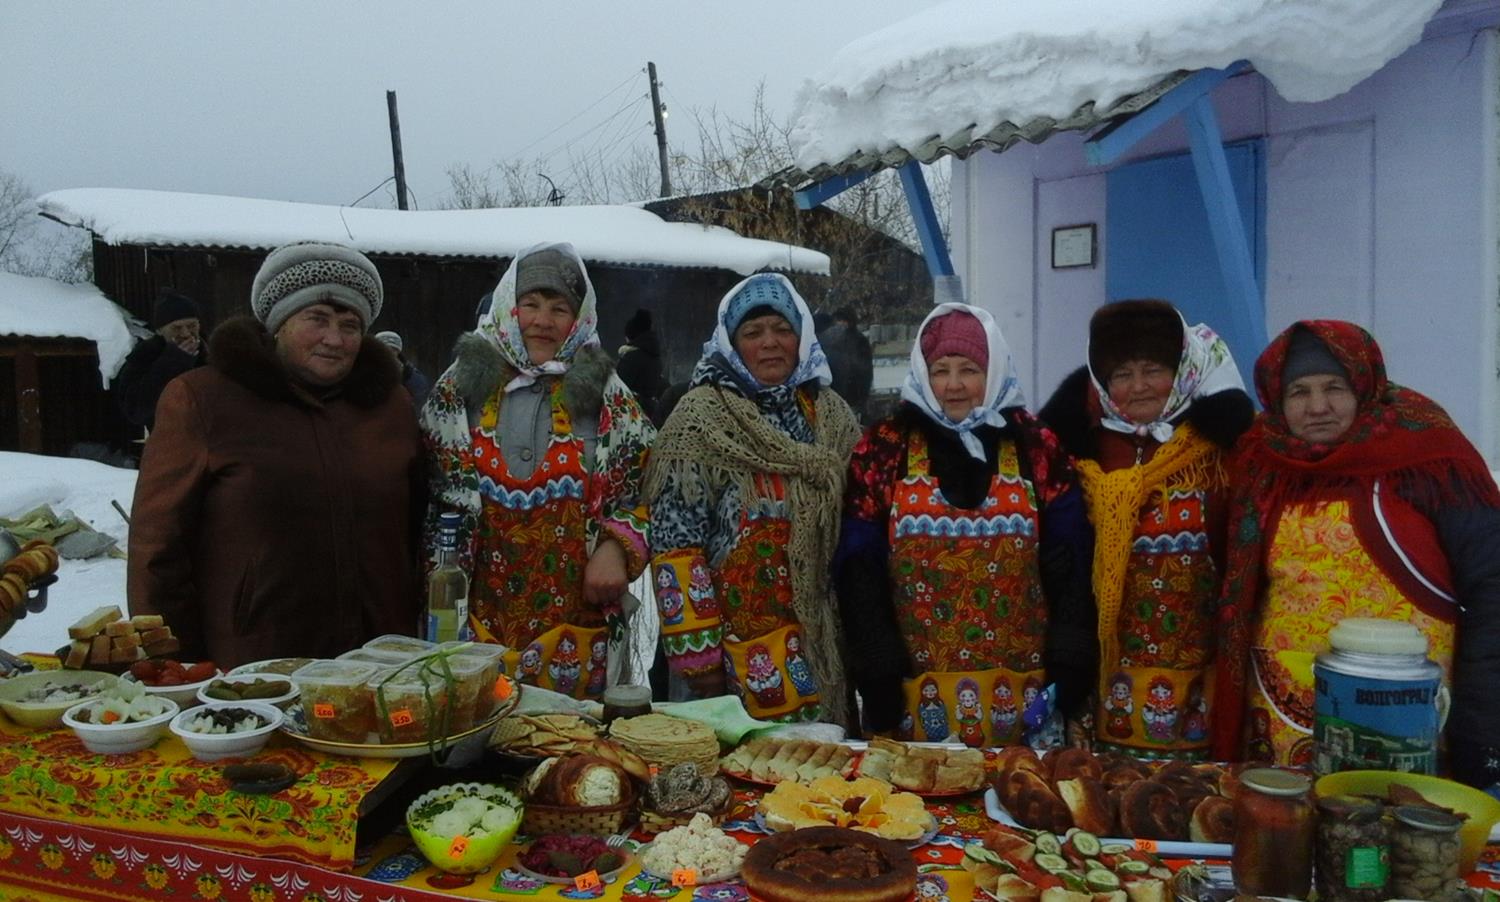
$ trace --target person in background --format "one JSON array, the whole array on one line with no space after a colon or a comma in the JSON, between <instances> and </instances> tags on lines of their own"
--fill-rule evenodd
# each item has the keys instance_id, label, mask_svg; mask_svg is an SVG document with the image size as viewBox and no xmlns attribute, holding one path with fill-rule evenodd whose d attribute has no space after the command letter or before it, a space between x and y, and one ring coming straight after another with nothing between
<instances>
[{"instance_id":1,"label":"person in background","mask_svg":"<svg viewBox=\"0 0 1500 902\"><path fill-rule=\"evenodd\" d=\"M1076 476L1056 437L1025 409L1010 351L988 311L949 302L933 309L919 330L899 408L869 428L852 455L834 577L849 649L850 670L861 694L867 730L925 741L958 741L977 747L1019 744L1023 737L1024 698L1053 682L1065 716L1084 715L1095 672L1094 609L1088 586L1089 529Z\"/></svg>"},{"instance_id":2,"label":"person in background","mask_svg":"<svg viewBox=\"0 0 1500 902\"><path fill-rule=\"evenodd\" d=\"M384 633L412 634L420 611L416 540L426 496L416 422L393 355L365 332L383 305L383 285L375 266L360 252L337 244L310 242L286 245L269 254L254 278L249 305L254 316L229 318L210 337L209 365L175 378L163 391L136 485L128 552L127 591L130 614L160 614L177 633L185 660L211 659L224 668L272 657L332 657Z\"/></svg>"},{"instance_id":3,"label":"person in background","mask_svg":"<svg viewBox=\"0 0 1500 902\"><path fill-rule=\"evenodd\" d=\"M665 415L660 409L661 397L667 386L662 369L659 340L652 327L653 323L650 311L639 307L623 327L627 343L619 348L617 374L631 390L658 427L664 421Z\"/></svg>"},{"instance_id":4,"label":"person in background","mask_svg":"<svg viewBox=\"0 0 1500 902\"><path fill-rule=\"evenodd\" d=\"M1223 573L1228 482L1226 458L1236 439L1249 427L1255 412L1226 343L1205 325L1188 326L1176 308L1163 300L1124 300L1100 307L1090 320L1087 364L1067 377L1037 416L1056 430L1076 464L1095 535L1091 580L1097 604L1101 670L1093 716L1095 747L1148 758L1205 758L1210 738L1216 607Z\"/></svg>"},{"instance_id":5,"label":"person in background","mask_svg":"<svg viewBox=\"0 0 1500 902\"><path fill-rule=\"evenodd\" d=\"M1500 719L1491 697L1500 677L1500 492L1482 457L1435 402L1387 379L1381 350L1370 333L1350 322L1308 319L1294 324L1272 341L1257 361L1254 382L1265 412L1242 439L1233 475L1228 570L1225 583L1214 752L1216 760L1233 760L1251 748L1281 765L1306 765L1311 757L1314 690L1310 676L1314 656L1329 649L1328 631L1345 617L1383 618L1415 624L1427 638L1427 655L1441 666L1453 699L1445 733L1452 776L1471 785L1492 788L1500 777Z\"/></svg>"},{"instance_id":6,"label":"person in background","mask_svg":"<svg viewBox=\"0 0 1500 902\"><path fill-rule=\"evenodd\" d=\"M434 500L425 537L429 568L439 558L437 518L443 512L459 512L458 563L470 574L469 623L477 641L506 645L505 670L525 682L578 698L599 698L610 681L607 652L611 639L623 639L623 625L632 612L621 607L627 589L649 560L647 518L639 487L655 429L597 341L597 297L580 257L570 244L542 244L519 253L501 278L475 331L459 337L454 362L438 379L420 416L424 440L429 453Z\"/></svg>"},{"instance_id":7,"label":"person in background","mask_svg":"<svg viewBox=\"0 0 1500 902\"><path fill-rule=\"evenodd\" d=\"M395 331L383 331L375 334L375 338L392 350L401 366L402 384L412 399L414 407L419 411L431 389L431 381L404 355L404 344L401 336Z\"/></svg>"},{"instance_id":8,"label":"person in background","mask_svg":"<svg viewBox=\"0 0 1500 902\"><path fill-rule=\"evenodd\" d=\"M127 357L114 381L113 389L119 409L126 420L134 426L150 430L154 425L157 402L167 382L205 363L205 350L201 341L201 319L198 304L186 295L167 289L161 292L153 308L151 325L156 334L136 345Z\"/></svg>"},{"instance_id":9,"label":"person in background","mask_svg":"<svg viewBox=\"0 0 1500 902\"><path fill-rule=\"evenodd\" d=\"M752 276L732 288L719 303L715 329L694 372L691 389L678 402L653 449L645 487L651 509L656 597L675 698L704 698L736 693L754 718L783 721L821 719L850 726L853 711L840 649L837 612L829 594L828 569L837 539L840 505L849 452L858 438L858 426L846 403L828 388L831 378L805 303L784 275L766 273Z\"/></svg>"},{"instance_id":10,"label":"person in background","mask_svg":"<svg viewBox=\"0 0 1500 902\"><path fill-rule=\"evenodd\" d=\"M828 359L833 378L832 389L847 402L856 415L862 418L871 392L873 377L873 357L870 342L859 330L857 315L852 307L845 305L834 311L831 324L818 334Z\"/></svg>"}]
</instances>

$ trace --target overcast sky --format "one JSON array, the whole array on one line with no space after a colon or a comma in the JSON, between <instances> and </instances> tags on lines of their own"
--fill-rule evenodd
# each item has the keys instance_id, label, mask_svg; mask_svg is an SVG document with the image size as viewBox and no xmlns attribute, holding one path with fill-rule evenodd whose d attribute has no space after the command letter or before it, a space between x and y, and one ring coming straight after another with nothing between
<instances>
[{"instance_id":1,"label":"overcast sky","mask_svg":"<svg viewBox=\"0 0 1500 902\"><path fill-rule=\"evenodd\" d=\"M449 188L444 168L460 161L484 167L500 159L549 153L575 139L583 146L653 147L644 65L654 59L665 87L669 139L692 132L685 107L717 107L734 117L747 114L756 84L764 79L769 106L782 117L790 113L797 88L827 56L851 40L933 4L934 0L759 0L755 2L558 2L243 2L61 2L57 0L4 0L0 5L0 168L17 174L39 192L68 187L131 187L241 195L325 203L350 203L392 172L384 91L398 91L407 178L420 205L432 208Z\"/></svg>"}]
</instances>

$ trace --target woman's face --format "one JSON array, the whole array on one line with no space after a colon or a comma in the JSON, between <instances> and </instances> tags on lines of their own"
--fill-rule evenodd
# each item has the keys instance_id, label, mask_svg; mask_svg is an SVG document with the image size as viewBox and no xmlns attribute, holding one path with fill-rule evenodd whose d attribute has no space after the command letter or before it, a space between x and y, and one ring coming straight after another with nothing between
<instances>
[{"instance_id":1,"label":"woman's face","mask_svg":"<svg viewBox=\"0 0 1500 902\"><path fill-rule=\"evenodd\" d=\"M576 316L570 303L561 295L540 291L531 291L518 298L516 305L518 323L528 355L533 364L542 364L553 360L572 329Z\"/></svg>"},{"instance_id":2,"label":"woman's face","mask_svg":"<svg viewBox=\"0 0 1500 902\"><path fill-rule=\"evenodd\" d=\"M1282 402L1283 414L1293 435L1310 443L1329 444L1339 441L1353 423L1357 406L1357 398L1351 385L1343 376L1331 374L1313 374L1295 379L1285 387Z\"/></svg>"},{"instance_id":3,"label":"woman's face","mask_svg":"<svg viewBox=\"0 0 1500 902\"><path fill-rule=\"evenodd\" d=\"M743 321L736 329L732 339L735 350L755 380L765 386L781 385L794 372L798 361L800 339L792 325L783 317L777 314L768 314Z\"/></svg>"},{"instance_id":4,"label":"woman's face","mask_svg":"<svg viewBox=\"0 0 1500 902\"><path fill-rule=\"evenodd\" d=\"M986 371L968 357L957 355L947 355L928 364L930 386L946 417L955 422L961 422L977 407L983 403L986 386Z\"/></svg>"},{"instance_id":5,"label":"woman's face","mask_svg":"<svg viewBox=\"0 0 1500 902\"><path fill-rule=\"evenodd\" d=\"M1175 376L1174 371L1158 362L1138 359L1128 361L1114 368L1107 376L1107 389L1111 403L1130 421L1140 424L1151 423L1162 415L1171 392Z\"/></svg>"}]
</instances>

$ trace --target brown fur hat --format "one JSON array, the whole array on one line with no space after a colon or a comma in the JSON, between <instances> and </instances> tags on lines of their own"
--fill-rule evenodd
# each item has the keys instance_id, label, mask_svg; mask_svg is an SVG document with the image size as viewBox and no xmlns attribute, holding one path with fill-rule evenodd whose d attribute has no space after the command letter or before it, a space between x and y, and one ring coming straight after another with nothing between
<instances>
[{"instance_id":1,"label":"brown fur hat","mask_svg":"<svg viewBox=\"0 0 1500 902\"><path fill-rule=\"evenodd\" d=\"M1099 308L1092 316L1089 329L1089 365L1096 379L1104 383L1115 368L1128 361L1142 359L1160 363L1175 372L1181 359L1184 339L1182 318L1176 308L1167 301L1156 299L1134 299L1109 303Z\"/></svg>"}]
</instances>

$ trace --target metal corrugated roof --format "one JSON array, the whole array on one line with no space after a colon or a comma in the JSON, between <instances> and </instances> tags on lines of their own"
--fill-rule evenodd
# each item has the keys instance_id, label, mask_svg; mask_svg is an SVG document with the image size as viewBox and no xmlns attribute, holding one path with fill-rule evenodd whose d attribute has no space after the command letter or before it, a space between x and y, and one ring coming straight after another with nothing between
<instances>
[{"instance_id":1,"label":"metal corrugated roof","mask_svg":"<svg viewBox=\"0 0 1500 902\"><path fill-rule=\"evenodd\" d=\"M1094 101L1084 103L1066 118L1037 117L1019 125L1007 121L976 137L972 123L947 135L934 135L916 145L895 147L879 152L859 151L840 160L824 162L807 169L793 166L774 173L761 182L760 186L786 185L794 189L801 189L833 177L897 168L913 160L930 163L947 156L963 159L982 150L1005 151L1022 140L1038 145L1057 132L1094 130L1142 111L1190 76L1192 71L1179 70L1161 79L1146 89L1123 97L1101 110Z\"/></svg>"}]
</instances>

